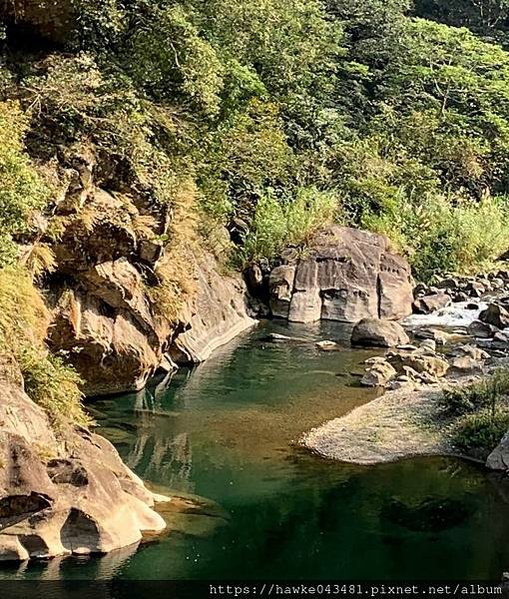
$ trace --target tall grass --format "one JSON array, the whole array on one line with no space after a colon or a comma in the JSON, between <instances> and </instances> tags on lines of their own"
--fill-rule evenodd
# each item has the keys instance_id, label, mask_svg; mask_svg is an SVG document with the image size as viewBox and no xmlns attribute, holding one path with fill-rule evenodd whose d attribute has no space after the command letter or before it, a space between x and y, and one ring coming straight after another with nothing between
<instances>
[{"instance_id":1,"label":"tall grass","mask_svg":"<svg viewBox=\"0 0 509 599\"><path fill-rule=\"evenodd\" d=\"M86 425L90 422L82 407L80 387L81 381L77 373L60 358L51 355L43 344L49 322L49 314L41 296L34 286L28 271L19 267L7 267L0 270L0 352L2 375L15 383L19 383L18 376L22 376L26 391L30 398L45 410L56 432L62 431L66 423Z\"/></svg>"},{"instance_id":2,"label":"tall grass","mask_svg":"<svg viewBox=\"0 0 509 599\"><path fill-rule=\"evenodd\" d=\"M273 193L269 192L259 200L251 229L245 239L242 256L245 262L262 258L272 258L287 245L302 245L316 229L334 220L338 209L338 201L336 195L332 192L324 192L311 187L299 189L294 199L279 200Z\"/></svg>"},{"instance_id":3,"label":"tall grass","mask_svg":"<svg viewBox=\"0 0 509 599\"><path fill-rule=\"evenodd\" d=\"M380 215L368 214L364 216L362 223L365 227L387 235L403 253L407 255L417 278L424 281L429 280L432 276L447 272L467 273L473 271L478 271L491 265L509 246L509 202L506 197L494 198L487 198L479 202L460 200L432 194L426 194L417 200L411 200L403 193L399 193Z\"/></svg>"}]
</instances>

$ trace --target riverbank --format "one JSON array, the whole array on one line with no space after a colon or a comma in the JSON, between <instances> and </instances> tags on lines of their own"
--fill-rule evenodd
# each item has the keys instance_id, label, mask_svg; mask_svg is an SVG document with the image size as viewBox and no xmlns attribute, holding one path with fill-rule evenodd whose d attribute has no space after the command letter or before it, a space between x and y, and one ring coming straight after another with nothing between
<instances>
[{"instance_id":1,"label":"riverbank","mask_svg":"<svg viewBox=\"0 0 509 599\"><path fill-rule=\"evenodd\" d=\"M452 456L484 463L492 470L508 471L509 435L505 434L508 418L508 379L506 363L498 362L481 376L455 376L430 385L407 385L387 392L382 396L312 430L301 438L301 444L313 452L325 458L363 465L369 465L392 462L405 458L421 456Z\"/></svg>"},{"instance_id":2,"label":"riverbank","mask_svg":"<svg viewBox=\"0 0 509 599\"><path fill-rule=\"evenodd\" d=\"M323 457L348 462L365 465L390 462L407 457L423 455L458 455L458 450L454 448L450 435L450 430L445 423L440 426L440 407L439 398L444 385L418 390L410 390L406 388L390 391L370 402L356 408L346 415L328 422L304 435L301 442L304 446Z\"/></svg>"}]
</instances>

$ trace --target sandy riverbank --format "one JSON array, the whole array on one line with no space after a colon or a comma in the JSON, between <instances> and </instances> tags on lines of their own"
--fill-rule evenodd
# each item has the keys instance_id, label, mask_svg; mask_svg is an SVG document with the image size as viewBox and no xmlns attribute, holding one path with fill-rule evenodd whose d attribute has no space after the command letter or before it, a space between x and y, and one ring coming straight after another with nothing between
<instances>
[{"instance_id":1,"label":"sandy riverbank","mask_svg":"<svg viewBox=\"0 0 509 599\"><path fill-rule=\"evenodd\" d=\"M346 415L328 422L312 430L303 437L302 445L326 458L361 464L373 464L392 461L406 457L421 455L458 455L458 450L454 448L450 440L450 428L445 424L440 424L440 406L438 401L442 387L435 386L417 390L401 389L387 392L382 396L355 409Z\"/></svg>"}]
</instances>

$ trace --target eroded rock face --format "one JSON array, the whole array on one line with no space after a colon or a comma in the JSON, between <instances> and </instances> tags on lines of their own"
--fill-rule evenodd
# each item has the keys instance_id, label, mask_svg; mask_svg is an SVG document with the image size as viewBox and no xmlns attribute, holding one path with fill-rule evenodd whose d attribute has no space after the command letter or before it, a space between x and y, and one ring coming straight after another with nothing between
<instances>
[{"instance_id":1,"label":"eroded rock face","mask_svg":"<svg viewBox=\"0 0 509 599\"><path fill-rule=\"evenodd\" d=\"M413 299L410 267L404 259L391 252L385 237L369 232L338 226L332 226L317 233L312 240L305 256L301 257L295 252L286 251L283 255L283 264L272 270L269 279L270 305L273 315L296 322L313 322L321 319L348 322L356 322L364 318L400 319L410 314Z\"/></svg>"},{"instance_id":2,"label":"eroded rock face","mask_svg":"<svg viewBox=\"0 0 509 599\"><path fill-rule=\"evenodd\" d=\"M89 396L109 394L142 389L150 375L154 373L161 359L161 340L154 330L140 328L139 321L130 309L120 308L115 309L95 295L72 290L64 290L57 300L54 321L49 333L49 344L55 350L68 352L69 358L85 382L84 392Z\"/></svg>"},{"instance_id":3,"label":"eroded rock face","mask_svg":"<svg viewBox=\"0 0 509 599\"><path fill-rule=\"evenodd\" d=\"M188 280L196 279L197 295L188 299L180 314L170 320L164 317L156 302L157 293L151 293L160 280L157 268L165 254L160 238L170 233L171 216L168 205L160 205L141 191L134 194L107 191L103 187L107 166L102 158L98 163L92 147L69 151L61 174L67 185L62 191L56 205L56 213L65 227L57 242L51 242L57 265L46 281L46 293L53 317L48 333L48 344L53 352L63 352L85 381L84 391L87 396L106 395L140 390L158 369L168 370L175 366L169 357L174 356L180 362L200 362L215 349L255 322L247 314L245 302L246 288L240 276L223 276L215 258L204 250L197 258L189 249Z\"/></svg>"},{"instance_id":4,"label":"eroded rock face","mask_svg":"<svg viewBox=\"0 0 509 599\"><path fill-rule=\"evenodd\" d=\"M235 274L227 275L218 273L217 266L213 257L209 254L203 254L196 263L197 281L197 292L182 313L180 326L183 332L177 335L169 350L171 359L180 364L201 362L207 359L215 349L228 342L240 333L253 326L257 322L248 315L246 299L246 286L241 276Z\"/></svg>"},{"instance_id":5,"label":"eroded rock face","mask_svg":"<svg viewBox=\"0 0 509 599\"><path fill-rule=\"evenodd\" d=\"M2 425L0 436L0 560L24 560L32 557L45 558L69 554L103 553L139 542L143 531L159 531L165 528L165 522L152 508L154 503L152 494L145 488L141 480L124 465L114 447L102 437L84 430L65 432L65 442L56 439L44 412L21 391L3 380L0 395L0 418Z\"/></svg>"}]
</instances>

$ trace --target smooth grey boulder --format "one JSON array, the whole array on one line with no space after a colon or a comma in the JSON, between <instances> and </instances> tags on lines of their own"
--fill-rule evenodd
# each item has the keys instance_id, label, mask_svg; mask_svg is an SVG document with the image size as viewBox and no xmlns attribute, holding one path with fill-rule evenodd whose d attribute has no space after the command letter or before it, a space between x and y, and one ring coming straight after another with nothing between
<instances>
[{"instance_id":1,"label":"smooth grey boulder","mask_svg":"<svg viewBox=\"0 0 509 599\"><path fill-rule=\"evenodd\" d=\"M391 251L386 237L369 232L335 225L317 232L311 240L304 257L297 252L284 251L282 255L283 264L273 269L269 278L270 307L273 316L287 319L294 322L313 322L321 319L353 323L365 318L400 319L412 313L413 283L409 266L406 260Z\"/></svg>"},{"instance_id":2,"label":"smooth grey boulder","mask_svg":"<svg viewBox=\"0 0 509 599\"><path fill-rule=\"evenodd\" d=\"M364 319L356 324L352 332L351 339L352 345L370 347L394 347L401 345L408 344L410 340L404 329L399 323L391 321L376 319Z\"/></svg>"},{"instance_id":3,"label":"smooth grey boulder","mask_svg":"<svg viewBox=\"0 0 509 599\"><path fill-rule=\"evenodd\" d=\"M474 337L487 339L494 337L494 336L498 329L491 324L477 320L470 323L467 330L468 334Z\"/></svg>"}]
</instances>

